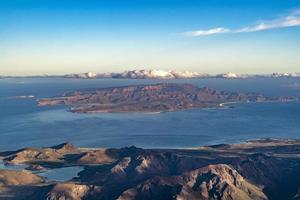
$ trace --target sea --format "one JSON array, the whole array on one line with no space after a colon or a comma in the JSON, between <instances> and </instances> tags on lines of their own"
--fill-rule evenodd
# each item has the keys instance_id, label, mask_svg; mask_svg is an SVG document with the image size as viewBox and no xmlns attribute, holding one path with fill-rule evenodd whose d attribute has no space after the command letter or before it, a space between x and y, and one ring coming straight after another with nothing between
<instances>
[{"instance_id":1,"label":"sea","mask_svg":"<svg viewBox=\"0 0 300 200\"><path fill-rule=\"evenodd\" d=\"M41 107L37 106L37 99L58 96L67 91L142 84L150 84L166 82L181 83L190 83L200 87L206 86L218 90L261 93L268 96L291 96L300 97L300 78L263 78L229 79L214 78L202 79L151 80L125 79L81 79L59 78L2 78L0 82L0 151L14 150L26 147L47 147L65 142L69 142L80 147L116 147L135 146L145 148L192 148L200 146L224 143L237 143L260 138L300 138L300 101L281 103L240 103L220 108L186 110L174 112L152 113L104 113L82 114L69 112L66 106L52 106Z\"/></svg>"}]
</instances>

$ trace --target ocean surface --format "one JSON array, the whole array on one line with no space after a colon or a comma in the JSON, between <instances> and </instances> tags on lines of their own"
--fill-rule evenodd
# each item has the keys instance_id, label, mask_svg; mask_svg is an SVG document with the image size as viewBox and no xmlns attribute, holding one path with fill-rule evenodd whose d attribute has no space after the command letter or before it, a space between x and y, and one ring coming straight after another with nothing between
<instances>
[{"instance_id":1,"label":"ocean surface","mask_svg":"<svg viewBox=\"0 0 300 200\"><path fill-rule=\"evenodd\" d=\"M0 151L13 150L31 146L39 147L50 146L65 142L69 142L81 147L120 147L133 145L146 148L186 148L223 143L234 143L253 139L269 137L276 138L300 138L300 102L278 103L254 103L234 104L232 108L212 109L202 109L154 114L140 113L115 113L81 114L68 112L68 108L63 106L51 107L38 107L36 101L40 98L57 96L67 91L72 91L80 89L100 88L138 84L143 84L167 82L191 83L200 87L207 86L215 89L245 92L257 92L270 96L296 96L300 98L300 79L289 79L257 78L232 80L211 78L210 79L174 80L138 80L116 79L97 79L93 80L54 78L9 78L0 80ZM25 98L19 97L32 95L36 98Z\"/></svg>"}]
</instances>

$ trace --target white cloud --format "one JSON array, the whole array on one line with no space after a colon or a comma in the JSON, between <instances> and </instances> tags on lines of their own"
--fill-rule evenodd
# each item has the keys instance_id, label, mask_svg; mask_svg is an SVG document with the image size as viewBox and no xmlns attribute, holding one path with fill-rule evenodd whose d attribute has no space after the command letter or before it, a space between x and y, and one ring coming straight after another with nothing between
<instances>
[{"instance_id":1,"label":"white cloud","mask_svg":"<svg viewBox=\"0 0 300 200\"><path fill-rule=\"evenodd\" d=\"M207 30L200 30L188 32L185 32L185 35L194 37L199 36L204 36L218 34L230 32L230 30L222 27L220 27L216 28Z\"/></svg>"},{"instance_id":2,"label":"white cloud","mask_svg":"<svg viewBox=\"0 0 300 200\"><path fill-rule=\"evenodd\" d=\"M243 28L235 31L235 32L239 33L244 32L254 32L266 30L279 28L283 28L296 26L300 26L300 16L288 16L284 18L279 20L266 22L263 22L253 26Z\"/></svg>"},{"instance_id":3,"label":"white cloud","mask_svg":"<svg viewBox=\"0 0 300 200\"><path fill-rule=\"evenodd\" d=\"M278 19L270 21L267 21L261 22L252 26L244 27L239 29L233 30L232 30L228 28L221 27L205 30L200 30L185 32L184 35L192 37L205 36L218 34L229 33L245 33L262 31L272 29L276 29L290 27L300 26L300 9L295 11L291 14L283 18Z\"/></svg>"}]
</instances>

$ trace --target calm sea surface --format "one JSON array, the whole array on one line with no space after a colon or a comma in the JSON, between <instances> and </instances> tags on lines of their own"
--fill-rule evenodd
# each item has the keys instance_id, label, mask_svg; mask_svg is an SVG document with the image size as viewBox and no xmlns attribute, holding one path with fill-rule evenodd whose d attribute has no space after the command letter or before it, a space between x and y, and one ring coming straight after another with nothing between
<instances>
[{"instance_id":1,"label":"calm sea surface","mask_svg":"<svg viewBox=\"0 0 300 200\"><path fill-rule=\"evenodd\" d=\"M67 108L62 106L54 107L38 107L35 102L39 98L50 97L59 95L66 91L81 89L100 88L136 84L167 82L191 83L200 87L207 86L215 89L246 92L259 92L269 96L290 95L300 97L300 79L285 79L257 78L241 80L210 79L178 80L167 81L157 80L98 79L94 80L51 78L12 78L8 79L0 79L0 151L17 149L28 146L49 146L65 142L70 142L81 147L120 147L134 145L139 147L156 148L194 147L204 145L222 143L233 143L263 137L286 138L300 138L300 102L280 103L260 103L236 104L233 108L223 109L197 109L188 111L172 112L157 114L127 113L78 114L67 112ZM15 96L33 95L37 98L27 99L15 98Z\"/></svg>"}]
</instances>

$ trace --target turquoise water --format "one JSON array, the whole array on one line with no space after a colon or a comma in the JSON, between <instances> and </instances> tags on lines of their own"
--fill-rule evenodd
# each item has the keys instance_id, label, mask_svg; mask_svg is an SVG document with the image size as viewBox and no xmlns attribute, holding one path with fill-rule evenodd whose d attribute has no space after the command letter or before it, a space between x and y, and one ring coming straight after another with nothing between
<instances>
[{"instance_id":1,"label":"turquoise water","mask_svg":"<svg viewBox=\"0 0 300 200\"><path fill-rule=\"evenodd\" d=\"M172 112L158 114L124 113L78 114L67 112L65 107L37 107L35 99L55 96L67 91L79 89L164 82L159 80L136 80L114 79L83 80L79 79L24 78L0 79L0 151L17 149L28 146L49 146L64 142L69 142L82 147L118 147L134 145L139 147L154 148L194 147L204 145L222 143L231 143L264 137L285 138L300 138L300 102L280 103L266 103L236 104L233 108L223 109L197 109L188 111ZM296 83L300 84L300 79L287 79L255 78L242 80L211 79L173 80L169 82L192 83L200 87L207 86L215 89L248 92L259 92L270 96L289 95L300 97L300 88L288 87ZM15 96L33 95L37 98L15 98Z\"/></svg>"}]
</instances>

